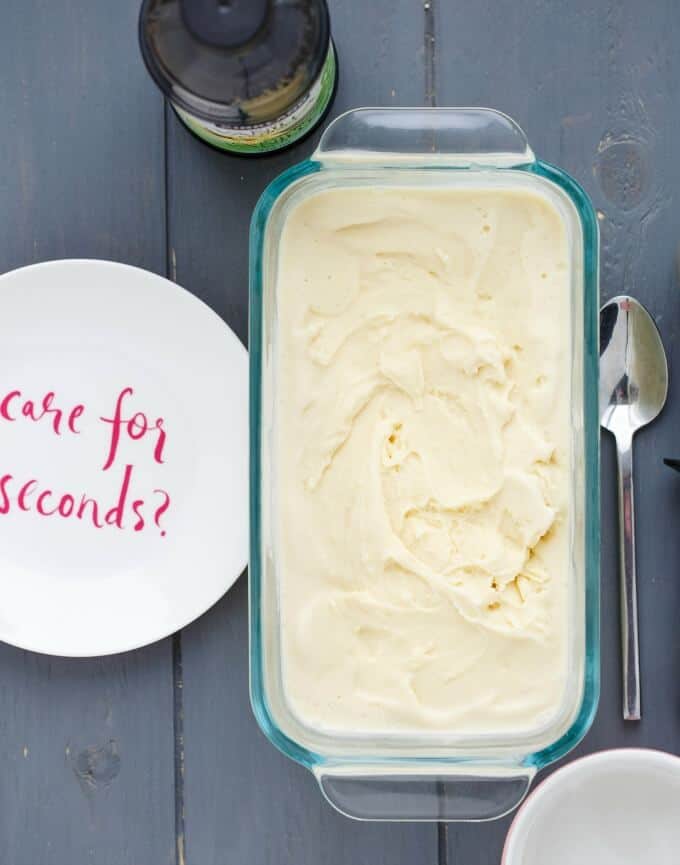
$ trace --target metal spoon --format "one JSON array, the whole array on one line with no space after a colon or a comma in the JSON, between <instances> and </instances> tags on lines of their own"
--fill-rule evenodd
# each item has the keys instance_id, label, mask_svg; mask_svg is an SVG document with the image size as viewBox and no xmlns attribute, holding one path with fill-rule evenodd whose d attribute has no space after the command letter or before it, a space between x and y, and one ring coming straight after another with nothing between
<instances>
[{"instance_id":1,"label":"metal spoon","mask_svg":"<svg viewBox=\"0 0 680 865\"><path fill-rule=\"evenodd\" d=\"M618 456L622 650L623 654L623 717L627 720L640 720L640 682L634 525L633 438L635 432L656 418L665 404L668 386L668 368L661 337L653 320L644 307L632 297L620 296L612 299L602 307L600 314L600 379L599 396L601 425L615 436Z\"/></svg>"}]
</instances>

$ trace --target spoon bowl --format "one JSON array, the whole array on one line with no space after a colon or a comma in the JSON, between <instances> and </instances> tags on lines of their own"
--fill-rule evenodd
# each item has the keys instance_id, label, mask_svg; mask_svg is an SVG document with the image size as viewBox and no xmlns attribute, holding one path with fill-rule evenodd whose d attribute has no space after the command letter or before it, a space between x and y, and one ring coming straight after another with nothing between
<instances>
[{"instance_id":1,"label":"spoon bowl","mask_svg":"<svg viewBox=\"0 0 680 865\"><path fill-rule=\"evenodd\" d=\"M651 316L639 302L632 297L620 296L614 298L602 307L600 319L600 424L614 434L631 435L657 417L666 402L668 387L668 372L666 356L659 332Z\"/></svg>"}]
</instances>

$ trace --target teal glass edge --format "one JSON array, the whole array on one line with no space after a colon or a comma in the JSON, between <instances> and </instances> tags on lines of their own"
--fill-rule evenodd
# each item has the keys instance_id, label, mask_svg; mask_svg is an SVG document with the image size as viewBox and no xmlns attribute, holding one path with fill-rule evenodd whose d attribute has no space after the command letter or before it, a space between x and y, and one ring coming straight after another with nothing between
<instances>
[{"instance_id":1,"label":"teal glass edge","mask_svg":"<svg viewBox=\"0 0 680 865\"><path fill-rule=\"evenodd\" d=\"M251 217L249 247L249 399L249 449L250 453L249 474L250 499L249 516L250 551L249 566L249 631L250 697L252 709L260 728L270 741L285 755L310 769L325 762L324 758L304 748L284 734L274 722L267 704L264 688L262 641L262 627L260 611L262 567L260 511L261 497L260 481L261 477L261 409L262 389L261 385L262 359L263 294L262 267L266 226L271 209L281 193L298 179L321 170L321 164L307 160L286 170L267 186L258 201Z\"/></svg>"},{"instance_id":2,"label":"teal glass edge","mask_svg":"<svg viewBox=\"0 0 680 865\"><path fill-rule=\"evenodd\" d=\"M547 179L563 189L575 206L582 225L584 250L583 261L583 318L584 358L583 381L584 385L585 483L585 640L586 644L583 694L580 711L569 729L560 739L546 748L527 757L524 763L539 769L563 757L581 741L591 726L597 711L600 693L600 471L599 388L599 229L592 203L580 185L564 171L547 163L537 161L524 169Z\"/></svg>"},{"instance_id":3,"label":"teal glass edge","mask_svg":"<svg viewBox=\"0 0 680 865\"><path fill-rule=\"evenodd\" d=\"M563 757L581 741L589 729L597 711L600 691L600 503L598 383L599 379L599 229L594 209L586 193L570 175L551 164L537 161L513 168L541 176L561 188L574 204L581 222L584 248L583 263L584 405L585 457L585 654L584 687L580 710L567 732L553 744L526 757L522 765L539 769ZM250 660L250 696L252 709L260 727L269 740L286 756L311 769L331 762L328 758L307 749L284 734L274 722L268 707L264 687L261 608L261 535L260 514L261 492L261 397L263 300L262 267L266 226L273 205L286 188L303 177L322 170L321 164L309 159L286 170L267 186L256 205L251 220L249 250L250 466L249 652ZM463 765L475 758L381 757L380 763L423 763ZM358 765L376 762L370 757L352 757L351 762ZM421 166L429 170L442 170L442 166Z\"/></svg>"}]
</instances>

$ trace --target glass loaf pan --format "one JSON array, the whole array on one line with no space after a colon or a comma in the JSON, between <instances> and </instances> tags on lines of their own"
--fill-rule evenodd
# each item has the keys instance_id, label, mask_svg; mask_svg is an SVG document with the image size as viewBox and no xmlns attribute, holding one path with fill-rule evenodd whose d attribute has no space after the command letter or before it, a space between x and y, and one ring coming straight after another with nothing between
<instances>
[{"instance_id":1,"label":"glass loaf pan","mask_svg":"<svg viewBox=\"0 0 680 865\"><path fill-rule=\"evenodd\" d=\"M584 192L566 173L536 159L523 132L509 117L488 109L356 109L330 124L312 158L284 172L264 191L252 218L250 254L251 472L250 629L251 700L255 715L266 736L285 754L313 771L325 796L341 813L361 819L480 820L497 818L516 807L526 793L537 770L567 753L584 737L596 710L599 691L599 436L597 404L598 346L598 230L592 207ZM552 200L566 220L571 254L571 497L570 532L571 546L569 664L565 703L550 727L511 735L450 735L432 733L334 734L305 726L290 709L282 686L277 545L278 500L276 455L277 319L276 279L279 241L289 210L304 197L324 189L357 185L439 187L471 185L534 190Z\"/></svg>"}]
</instances>

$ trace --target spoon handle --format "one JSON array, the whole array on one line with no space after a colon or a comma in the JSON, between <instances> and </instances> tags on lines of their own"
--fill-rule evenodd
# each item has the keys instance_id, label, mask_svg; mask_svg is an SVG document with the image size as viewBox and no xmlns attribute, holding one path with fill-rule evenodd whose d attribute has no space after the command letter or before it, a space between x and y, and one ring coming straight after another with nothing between
<instances>
[{"instance_id":1,"label":"spoon handle","mask_svg":"<svg viewBox=\"0 0 680 865\"><path fill-rule=\"evenodd\" d=\"M633 435L617 436L619 495L620 567L620 587L623 687L623 720L639 720L641 716L637 596L636 575L633 464Z\"/></svg>"}]
</instances>

